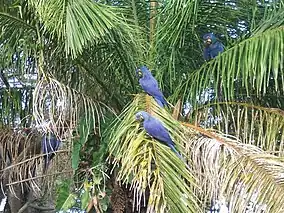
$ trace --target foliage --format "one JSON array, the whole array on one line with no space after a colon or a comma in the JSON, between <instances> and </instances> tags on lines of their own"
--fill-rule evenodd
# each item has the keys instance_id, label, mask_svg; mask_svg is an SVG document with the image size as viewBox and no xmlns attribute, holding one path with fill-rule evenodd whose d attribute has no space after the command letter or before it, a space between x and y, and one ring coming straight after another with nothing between
<instances>
[{"instance_id":1,"label":"foliage","mask_svg":"<svg viewBox=\"0 0 284 213\"><path fill-rule=\"evenodd\" d=\"M74 205L75 201L76 198L74 194L70 193L70 187L71 183L70 180L66 180L58 184L57 194L56 209L61 209L66 211L67 210Z\"/></svg>"},{"instance_id":2,"label":"foliage","mask_svg":"<svg viewBox=\"0 0 284 213\"><path fill-rule=\"evenodd\" d=\"M60 179L57 194L57 209L67 209L73 206L89 211L93 209L103 212L110 207L110 192L117 188L130 187L134 209L138 210L146 203L147 212L202 212L208 207L208 203L224 199L231 212L244 212L249 201L255 196L255 210L266 207L265 212L279 212L283 207L283 125L284 89L283 76L284 4L282 0L269 1L263 0L241 1L221 0L212 1L202 0L131 1L51 0L3 0L0 4L0 114L1 126L6 127L0 133L0 154L6 158L1 160L1 175L8 178L6 185L11 191L18 185L23 184L35 192L49 188L49 193L54 195L54 179ZM146 135L134 118L135 113L140 110L146 110L165 124L179 151L187 159L190 169L167 147ZM140 64L147 64L158 81L167 99L175 108L160 109L151 97L140 93L134 70ZM40 152L40 134L52 132L63 141L53 160L49 175L41 173L43 156ZM209 62L203 61L201 35L207 32L214 32L227 48L223 53ZM10 129L17 127L32 127L39 132L25 135ZM187 114L185 105L190 105L192 110ZM72 174L71 182L62 181ZM204 99L204 94L212 97Z\"/></svg>"},{"instance_id":3,"label":"foliage","mask_svg":"<svg viewBox=\"0 0 284 213\"><path fill-rule=\"evenodd\" d=\"M94 125L92 119L91 121L91 116L87 115L83 117L82 117L79 124L77 135L77 139L75 138L73 143L72 158L72 168L76 170L78 167L80 159L79 157L81 148L82 148L87 141L91 130L93 125Z\"/></svg>"},{"instance_id":4,"label":"foliage","mask_svg":"<svg viewBox=\"0 0 284 213\"><path fill-rule=\"evenodd\" d=\"M123 183L129 183L134 192L136 206L140 207L140 201L145 194L147 187L150 191L150 195L148 199L147 211L152 212L161 211L165 211L168 202L172 212L198 212L199 208L192 187L197 186L195 179L181 159L177 157L175 153L171 152L170 148L145 138L145 131L139 132L139 125L135 120L134 115L143 108L143 96L138 96L133 102L122 114L121 118L114 125L115 127L111 134L112 135L109 146L110 154L114 156L113 164L119 164L120 168L117 176L117 180ZM167 126L171 133L174 133L176 145L183 147L185 139L181 137L184 133L182 127L178 128L178 123L171 119L167 119ZM161 115L164 119L167 113L159 108L156 104L151 105L151 112ZM184 201L177 205L173 204L179 200ZM174 176L175 170L179 175Z\"/></svg>"}]
</instances>

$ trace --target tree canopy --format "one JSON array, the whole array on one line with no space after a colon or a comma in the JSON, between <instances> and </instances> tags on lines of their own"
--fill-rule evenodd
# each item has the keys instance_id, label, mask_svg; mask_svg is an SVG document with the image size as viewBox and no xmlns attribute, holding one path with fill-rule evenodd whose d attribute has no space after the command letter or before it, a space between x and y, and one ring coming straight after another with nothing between
<instances>
[{"instance_id":1,"label":"tree canopy","mask_svg":"<svg viewBox=\"0 0 284 213\"><path fill-rule=\"evenodd\" d=\"M65 211L71 208L99 212L139 212L204 212L221 200L231 212L245 212L252 204L253 212L279 212L284 208L283 163L284 89L284 2L280 0L167 0L147 1L135 0L103 1L81 0L1 0L0 5L0 158L2 187L8 198L9 212L26 212L32 208L41 211L55 209ZM186 160L189 167L166 146L154 139L150 138L135 119L135 114L142 109L162 121L175 143L177 149ZM161 108L152 97L144 93L139 85L135 70L142 65L146 65L155 77L169 104L167 108ZM42 134L53 133L62 143L46 173L42 168L44 157L41 146ZM208 62L204 61L202 35L212 31L225 47L224 52Z\"/></svg>"}]
</instances>

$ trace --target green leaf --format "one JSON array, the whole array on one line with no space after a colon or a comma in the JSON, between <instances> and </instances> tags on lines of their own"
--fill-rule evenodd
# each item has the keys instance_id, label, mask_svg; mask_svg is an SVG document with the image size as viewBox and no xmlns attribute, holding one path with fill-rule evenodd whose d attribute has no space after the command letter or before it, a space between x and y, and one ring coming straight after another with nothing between
<instances>
[{"instance_id":1,"label":"green leaf","mask_svg":"<svg viewBox=\"0 0 284 213\"><path fill-rule=\"evenodd\" d=\"M90 194L88 190L86 189L84 189L84 191L82 195L81 196L81 208L82 210L87 208L90 198Z\"/></svg>"},{"instance_id":2,"label":"green leaf","mask_svg":"<svg viewBox=\"0 0 284 213\"><path fill-rule=\"evenodd\" d=\"M79 164L80 158L80 152L82 145L81 146L80 141L74 141L73 143L72 158L72 167L75 171L77 169Z\"/></svg>"},{"instance_id":3,"label":"green leaf","mask_svg":"<svg viewBox=\"0 0 284 213\"><path fill-rule=\"evenodd\" d=\"M77 196L73 194L70 194L65 201L62 206L60 210L66 211L75 205L76 203Z\"/></svg>"},{"instance_id":4,"label":"green leaf","mask_svg":"<svg viewBox=\"0 0 284 213\"><path fill-rule=\"evenodd\" d=\"M221 90L224 95L225 100L231 100L236 98L241 88L244 88L247 97L254 91L255 91L257 97L266 95L268 90L272 90L269 92L283 94L284 83L283 66L283 56L284 46L278 40L284 40L284 27L276 27L278 28L269 29L244 40L233 46L209 62L202 65L201 68L189 74L186 82L181 82L176 89L174 96L177 100L181 94L187 94L184 98L185 100L189 99L196 103L197 101L196 95L200 94L202 90L212 87L212 83L213 81L215 93L219 94ZM284 11L282 14L284 20ZM217 86L219 81L221 85Z\"/></svg>"},{"instance_id":5,"label":"green leaf","mask_svg":"<svg viewBox=\"0 0 284 213\"><path fill-rule=\"evenodd\" d=\"M61 41L65 43L65 49L67 54L71 53L73 58L77 57L82 52L84 47L88 46L91 43L114 40L112 37L112 32L117 30L122 32L126 29L130 30L129 25L125 24L125 18L121 15L124 11L124 9L117 7L105 5L95 1L87 0L44 0L40 1L34 0L29 0L30 5L34 7L37 13L44 24L45 29L52 34L57 36Z\"/></svg>"},{"instance_id":6,"label":"green leaf","mask_svg":"<svg viewBox=\"0 0 284 213\"><path fill-rule=\"evenodd\" d=\"M67 205L66 201L69 199L70 201L70 198L69 198L71 194L70 193L70 189L71 181L69 180L63 180L65 181L61 181L57 186L57 194L56 205L56 209L59 210L63 208L63 207Z\"/></svg>"},{"instance_id":7,"label":"green leaf","mask_svg":"<svg viewBox=\"0 0 284 213\"><path fill-rule=\"evenodd\" d=\"M72 159L72 167L73 169L77 169L79 164L80 158L80 151L81 149L88 139L88 137L94 124L93 120L91 116L86 115L81 118L78 129L79 138L74 140L73 144Z\"/></svg>"}]
</instances>

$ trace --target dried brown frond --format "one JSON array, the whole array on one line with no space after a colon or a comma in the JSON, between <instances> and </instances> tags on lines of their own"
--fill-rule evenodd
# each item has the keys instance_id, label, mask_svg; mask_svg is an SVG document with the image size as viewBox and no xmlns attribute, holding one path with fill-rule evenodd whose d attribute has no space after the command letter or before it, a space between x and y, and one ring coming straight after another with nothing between
<instances>
[{"instance_id":1,"label":"dried brown frond","mask_svg":"<svg viewBox=\"0 0 284 213\"><path fill-rule=\"evenodd\" d=\"M4 128L2 132L0 129L1 170L2 184L4 189L7 187L14 194L14 187L18 188L19 185L23 193L27 189L34 191L39 196L45 195L47 188L49 192L51 192L56 180L59 176L65 176L72 171L70 163L71 162L70 157L71 156L69 146L63 144L63 146L55 153L55 157L51 161L51 163L46 173L43 174L44 156L41 152L41 146L42 134L36 130L26 131L12 131Z\"/></svg>"}]
</instances>

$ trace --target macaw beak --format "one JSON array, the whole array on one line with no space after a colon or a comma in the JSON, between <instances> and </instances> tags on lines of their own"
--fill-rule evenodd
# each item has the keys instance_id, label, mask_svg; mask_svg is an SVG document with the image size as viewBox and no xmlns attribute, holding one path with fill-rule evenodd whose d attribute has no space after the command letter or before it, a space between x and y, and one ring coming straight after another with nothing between
<instances>
[{"instance_id":1,"label":"macaw beak","mask_svg":"<svg viewBox=\"0 0 284 213\"><path fill-rule=\"evenodd\" d=\"M208 39L204 42L207 44L211 44L212 42L213 41L209 38L206 38Z\"/></svg>"},{"instance_id":2,"label":"macaw beak","mask_svg":"<svg viewBox=\"0 0 284 213\"><path fill-rule=\"evenodd\" d=\"M143 74L141 70L138 70L137 72L137 76L138 78L142 78L143 76Z\"/></svg>"}]
</instances>

